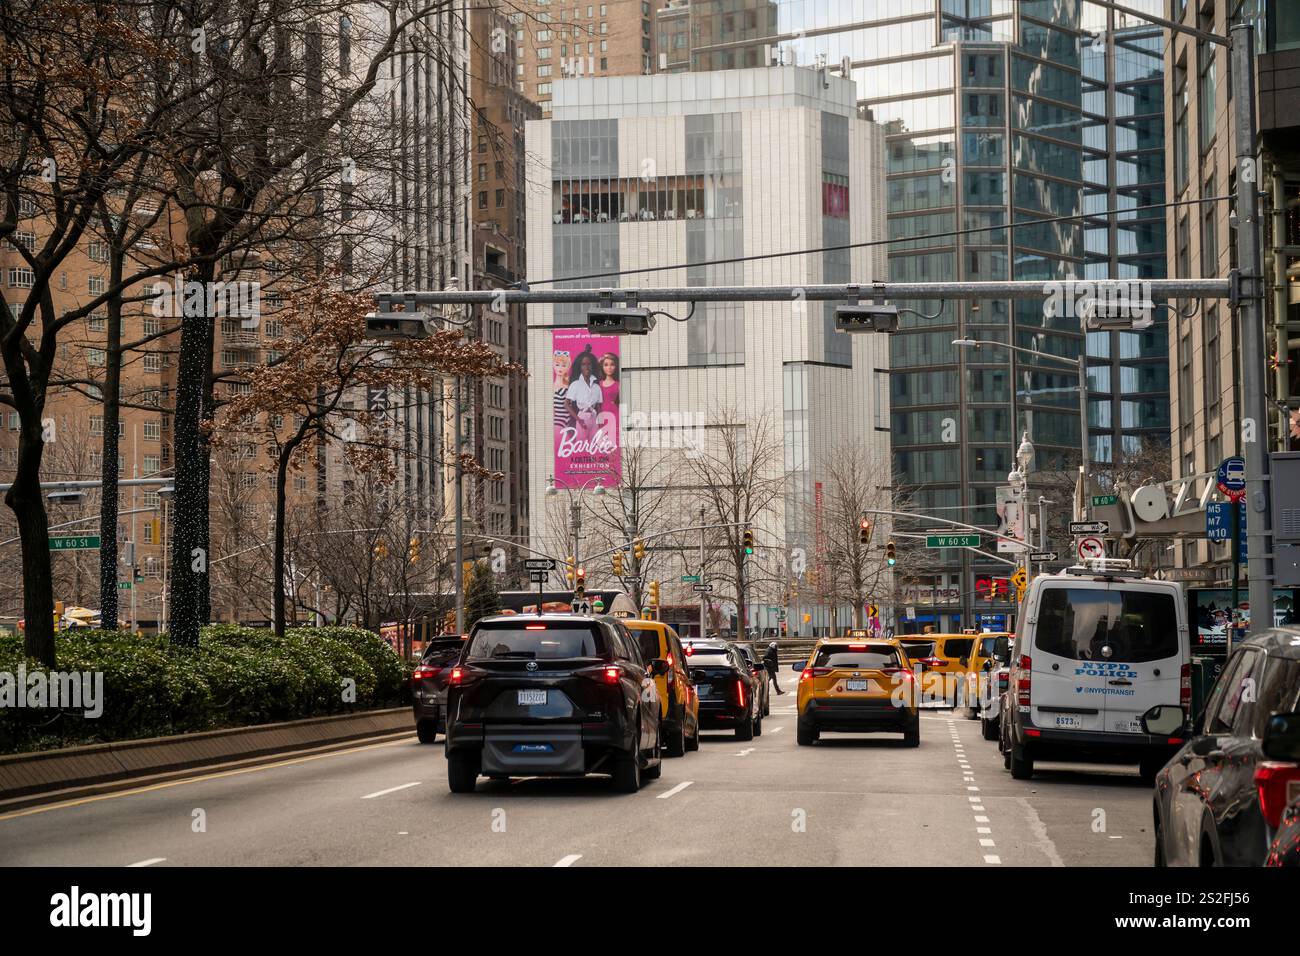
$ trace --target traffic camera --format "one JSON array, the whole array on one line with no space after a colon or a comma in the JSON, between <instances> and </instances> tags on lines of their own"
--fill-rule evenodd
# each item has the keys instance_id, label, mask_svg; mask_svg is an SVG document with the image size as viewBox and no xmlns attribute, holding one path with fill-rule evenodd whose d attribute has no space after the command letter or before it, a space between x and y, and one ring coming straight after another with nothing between
<instances>
[{"instance_id":1,"label":"traffic camera","mask_svg":"<svg viewBox=\"0 0 1300 956\"><path fill-rule=\"evenodd\" d=\"M589 310L587 316L587 327L590 334L617 335L647 335L656 325L655 319L648 309L636 307L602 306Z\"/></svg>"},{"instance_id":2,"label":"traffic camera","mask_svg":"<svg viewBox=\"0 0 1300 956\"><path fill-rule=\"evenodd\" d=\"M428 337L434 330L434 321L423 312L374 312L366 315L366 337L373 339L398 340L396 339L419 339Z\"/></svg>"},{"instance_id":3,"label":"traffic camera","mask_svg":"<svg viewBox=\"0 0 1300 956\"><path fill-rule=\"evenodd\" d=\"M899 315L897 306L890 304L853 303L838 305L835 310L836 330L851 333L875 332L892 333L898 330Z\"/></svg>"}]
</instances>

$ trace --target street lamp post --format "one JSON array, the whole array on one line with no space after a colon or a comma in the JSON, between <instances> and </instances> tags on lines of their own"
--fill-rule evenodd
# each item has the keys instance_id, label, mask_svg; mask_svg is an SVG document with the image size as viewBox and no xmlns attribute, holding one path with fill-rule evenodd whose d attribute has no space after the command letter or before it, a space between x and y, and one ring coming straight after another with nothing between
<instances>
[{"instance_id":1,"label":"street lamp post","mask_svg":"<svg viewBox=\"0 0 1300 956\"><path fill-rule=\"evenodd\" d=\"M580 555L581 508L580 498L572 494L573 491L581 492L591 486L591 490L597 495L604 495L605 489L602 478L594 478L572 488L566 487L565 491L570 492L569 509L569 532L572 539L575 574L577 568L582 567ZM558 494L559 488L553 476L548 479L546 494L553 497Z\"/></svg>"}]
</instances>

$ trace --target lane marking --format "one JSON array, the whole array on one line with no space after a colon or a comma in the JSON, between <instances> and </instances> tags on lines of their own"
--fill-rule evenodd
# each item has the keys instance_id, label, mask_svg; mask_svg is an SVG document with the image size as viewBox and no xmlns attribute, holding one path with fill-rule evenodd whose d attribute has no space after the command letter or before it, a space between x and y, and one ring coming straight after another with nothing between
<instances>
[{"instance_id":1,"label":"lane marking","mask_svg":"<svg viewBox=\"0 0 1300 956\"><path fill-rule=\"evenodd\" d=\"M693 781L685 781L680 783L664 793L657 796L658 799L667 799L687 788L692 785Z\"/></svg>"},{"instance_id":2,"label":"lane marking","mask_svg":"<svg viewBox=\"0 0 1300 956\"><path fill-rule=\"evenodd\" d=\"M986 864L999 865L1002 863L998 855L984 855L984 861Z\"/></svg>"},{"instance_id":3,"label":"lane marking","mask_svg":"<svg viewBox=\"0 0 1300 956\"><path fill-rule=\"evenodd\" d=\"M756 748L751 747L743 749L740 753L733 754L733 756L742 757L746 756L754 751Z\"/></svg>"},{"instance_id":4,"label":"lane marking","mask_svg":"<svg viewBox=\"0 0 1300 956\"><path fill-rule=\"evenodd\" d=\"M972 805L970 809L977 811L984 811L985 807L981 805Z\"/></svg>"},{"instance_id":5,"label":"lane marking","mask_svg":"<svg viewBox=\"0 0 1300 956\"><path fill-rule=\"evenodd\" d=\"M974 818L977 823L985 823L989 822L989 818L986 816L978 816L978 815Z\"/></svg>"},{"instance_id":6,"label":"lane marking","mask_svg":"<svg viewBox=\"0 0 1300 956\"><path fill-rule=\"evenodd\" d=\"M571 854L562 858L553 865L553 867L570 867L577 861L582 858L582 854Z\"/></svg>"},{"instance_id":7,"label":"lane marking","mask_svg":"<svg viewBox=\"0 0 1300 956\"><path fill-rule=\"evenodd\" d=\"M164 862L167 858L151 858L127 865L127 868L138 868L147 867L157 863Z\"/></svg>"},{"instance_id":8,"label":"lane marking","mask_svg":"<svg viewBox=\"0 0 1300 956\"><path fill-rule=\"evenodd\" d=\"M226 777L268 770L333 757L402 744L408 745L412 742L408 737L396 740L302 757L251 767L241 768L155 784L143 787L97 795L0 814L1 821L113 799Z\"/></svg>"},{"instance_id":9,"label":"lane marking","mask_svg":"<svg viewBox=\"0 0 1300 956\"><path fill-rule=\"evenodd\" d=\"M767 731L771 734L780 733L784 728L784 726L777 726L772 728Z\"/></svg>"},{"instance_id":10,"label":"lane marking","mask_svg":"<svg viewBox=\"0 0 1300 956\"><path fill-rule=\"evenodd\" d=\"M987 827L977 827L976 832L980 834L991 834L991 828Z\"/></svg>"},{"instance_id":11,"label":"lane marking","mask_svg":"<svg viewBox=\"0 0 1300 956\"><path fill-rule=\"evenodd\" d=\"M978 841L982 847L994 847L995 843L993 839L989 838L982 838Z\"/></svg>"},{"instance_id":12,"label":"lane marking","mask_svg":"<svg viewBox=\"0 0 1300 956\"><path fill-rule=\"evenodd\" d=\"M968 800L971 804L976 804L980 802L980 797L970 796L969 795Z\"/></svg>"},{"instance_id":13,"label":"lane marking","mask_svg":"<svg viewBox=\"0 0 1300 956\"><path fill-rule=\"evenodd\" d=\"M420 785L421 781L412 782L378 791L362 796L361 799L372 799Z\"/></svg>"}]
</instances>

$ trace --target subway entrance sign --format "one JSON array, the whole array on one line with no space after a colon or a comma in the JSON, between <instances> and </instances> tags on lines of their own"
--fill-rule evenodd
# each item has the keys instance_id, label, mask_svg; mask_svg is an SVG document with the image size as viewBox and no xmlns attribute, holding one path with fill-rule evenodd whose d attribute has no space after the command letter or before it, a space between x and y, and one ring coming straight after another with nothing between
<instances>
[{"instance_id":1,"label":"subway entrance sign","mask_svg":"<svg viewBox=\"0 0 1300 956\"><path fill-rule=\"evenodd\" d=\"M98 550L101 546L101 536L50 536L47 541L51 551L81 550Z\"/></svg>"},{"instance_id":2,"label":"subway entrance sign","mask_svg":"<svg viewBox=\"0 0 1300 956\"><path fill-rule=\"evenodd\" d=\"M977 534L964 534L942 535L931 534L927 536L927 548L979 547L981 542L981 536Z\"/></svg>"}]
</instances>

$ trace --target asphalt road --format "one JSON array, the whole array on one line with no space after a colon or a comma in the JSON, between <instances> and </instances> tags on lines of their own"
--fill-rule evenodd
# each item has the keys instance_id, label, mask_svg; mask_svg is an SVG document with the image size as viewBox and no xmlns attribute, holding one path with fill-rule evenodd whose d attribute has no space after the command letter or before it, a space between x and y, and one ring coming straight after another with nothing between
<instances>
[{"instance_id":1,"label":"asphalt road","mask_svg":"<svg viewBox=\"0 0 1300 956\"><path fill-rule=\"evenodd\" d=\"M46 807L0 815L0 864L89 866L284 865L758 865L1077 866L1148 865L1152 858L1150 794L1133 769L1042 764L1033 781L1013 781L992 743L982 740L977 723L941 710L923 714L921 747L907 750L895 735L825 735L816 747L796 746L793 694L775 698L761 738L742 744L729 734L704 734L700 751L665 761L663 775L635 795L615 795L604 778L480 781L475 795L449 793L442 747L402 740Z\"/></svg>"}]
</instances>

